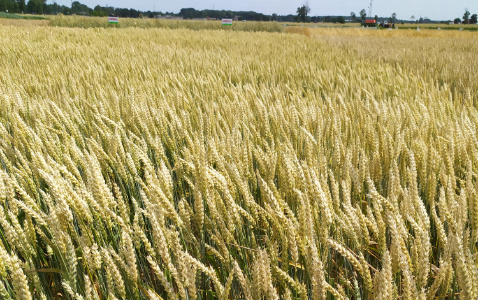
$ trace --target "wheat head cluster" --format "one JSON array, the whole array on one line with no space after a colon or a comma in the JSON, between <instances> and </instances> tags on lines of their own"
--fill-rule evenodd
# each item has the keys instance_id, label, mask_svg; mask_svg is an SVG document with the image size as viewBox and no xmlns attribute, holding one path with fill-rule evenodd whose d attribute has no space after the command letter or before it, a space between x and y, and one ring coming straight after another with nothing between
<instances>
[{"instance_id":1,"label":"wheat head cluster","mask_svg":"<svg viewBox=\"0 0 478 300\"><path fill-rule=\"evenodd\" d=\"M307 36L299 34L186 29L0 27L0 299L435 299L439 298L478 299L478 87L478 35L471 33L397 33L343 29L317 30Z\"/></svg>"}]
</instances>

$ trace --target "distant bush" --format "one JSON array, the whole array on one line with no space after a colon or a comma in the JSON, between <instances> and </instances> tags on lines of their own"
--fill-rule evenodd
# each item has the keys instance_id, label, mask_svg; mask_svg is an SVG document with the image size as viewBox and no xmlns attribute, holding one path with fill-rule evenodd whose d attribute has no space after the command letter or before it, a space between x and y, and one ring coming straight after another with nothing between
<instances>
[{"instance_id":1,"label":"distant bush","mask_svg":"<svg viewBox=\"0 0 478 300\"><path fill-rule=\"evenodd\" d=\"M337 23L344 24L346 20L345 21L345 17L341 16L333 17L335 16L327 16L323 18L322 21L328 23Z\"/></svg>"},{"instance_id":2,"label":"distant bush","mask_svg":"<svg viewBox=\"0 0 478 300\"><path fill-rule=\"evenodd\" d=\"M41 16L25 15L11 14L13 13L0 12L0 18L13 19L18 19L37 20L44 20L45 18Z\"/></svg>"}]
</instances>

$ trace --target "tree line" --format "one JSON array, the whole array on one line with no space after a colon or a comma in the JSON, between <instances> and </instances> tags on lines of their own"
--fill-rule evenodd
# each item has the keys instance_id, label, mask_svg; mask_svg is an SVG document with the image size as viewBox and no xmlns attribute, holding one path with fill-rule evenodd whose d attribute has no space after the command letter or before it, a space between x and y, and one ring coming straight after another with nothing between
<instances>
[{"instance_id":1,"label":"tree line","mask_svg":"<svg viewBox=\"0 0 478 300\"><path fill-rule=\"evenodd\" d=\"M14 13L47 14L56 14L73 15L71 14L90 16L113 16L134 18L147 17L152 18L157 15L166 15L179 16L186 19L201 18L216 18L216 19L237 17L241 20L269 21L278 19L276 15L271 16L251 11L237 11L215 10L197 10L193 8L182 8L178 15L172 12L142 11L134 9L118 8L107 6L105 7L98 5L93 8L88 7L88 6L77 1L72 2L71 7L63 5L58 5L56 2L52 4L47 4L45 0L0 0L0 11Z\"/></svg>"},{"instance_id":2,"label":"tree line","mask_svg":"<svg viewBox=\"0 0 478 300\"><path fill-rule=\"evenodd\" d=\"M43 14L56 14L58 13L71 14L71 8L63 5L53 4L46 4L46 0L27 0L29 1L21 0L0 0L0 11L12 13L20 13Z\"/></svg>"},{"instance_id":3,"label":"tree line","mask_svg":"<svg viewBox=\"0 0 478 300\"><path fill-rule=\"evenodd\" d=\"M206 18L214 18L218 19L225 18L233 18L237 17L239 21L240 20L270 21L272 20L272 16L264 15L264 14L251 11L241 11L219 10L197 10L193 8L184 8L180 10L179 15L185 19Z\"/></svg>"},{"instance_id":4,"label":"tree line","mask_svg":"<svg viewBox=\"0 0 478 300\"><path fill-rule=\"evenodd\" d=\"M142 11L131 9L108 7L104 7L97 5L93 9L84 4L83 4L78 1L73 1L71 7L63 5L58 5L56 2L52 4L47 4L45 0L0 0L0 11L12 13L48 14L53 15L57 14L72 15L72 14L90 16L112 16L136 18L141 17L153 17L156 15L168 14L168 12L164 13L160 12Z\"/></svg>"},{"instance_id":5,"label":"tree line","mask_svg":"<svg viewBox=\"0 0 478 300\"><path fill-rule=\"evenodd\" d=\"M185 19L208 18L222 19L223 18L233 18L237 17L238 20L265 21L294 22L332 22L345 23L345 17L339 16L327 16L321 17L317 16L311 17L307 16L310 10L306 12L306 16L294 15L292 14L280 16L276 14L268 15L251 11L212 10L197 10L193 8L182 8L178 14L171 12L163 12L141 11L133 9L117 8L109 6L105 7L98 5L93 8L88 7L88 6L77 1L73 1L71 7L63 5L58 5L56 2L52 4L47 4L45 0L0 0L0 11L6 11L14 13L48 14L53 15L57 14L72 15L72 14L90 16L113 16L134 18L147 17L152 18L156 15L168 15L182 17Z\"/></svg>"},{"instance_id":6,"label":"tree line","mask_svg":"<svg viewBox=\"0 0 478 300\"><path fill-rule=\"evenodd\" d=\"M90 16L113 16L135 18L147 17L152 18L158 15L168 15L182 17L185 19L208 18L213 18L217 19L226 18L238 18L238 20L265 21L294 22L311 22L315 23L320 22L345 23L346 21L351 22L364 22L366 17L372 17L367 15L364 8L357 16L354 11L348 16L309 16L310 8L307 1L303 5L297 8L296 14L282 15L273 14L267 15L251 11L210 10L197 10L193 8L182 8L178 14L172 12L142 11L133 9L119 8L108 6L105 7L98 5L93 8L74 0L71 6L59 5L55 2L47 5L46 0L0 0L0 11L15 13L46 14L54 15L56 14L73 15L71 14ZM458 18L454 19L454 23L477 24L477 14L472 14L466 9L462 19ZM396 22L396 13L387 18L380 18L376 15L374 20L381 21ZM422 18L416 22L422 24ZM414 21L414 15L410 19Z\"/></svg>"}]
</instances>

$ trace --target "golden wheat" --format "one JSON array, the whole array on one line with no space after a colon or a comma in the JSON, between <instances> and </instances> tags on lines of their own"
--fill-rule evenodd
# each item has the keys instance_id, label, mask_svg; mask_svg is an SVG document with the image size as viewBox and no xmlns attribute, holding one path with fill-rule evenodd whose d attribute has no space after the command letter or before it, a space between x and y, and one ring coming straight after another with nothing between
<instances>
[{"instance_id":1,"label":"golden wheat","mask_svg":"<svg viewBox=\"0 0 478 300\"><path fill-rule=\"evenodd\" d=\"M478 36L470 32L296 28L284 33L148 28L77 28L1 26L0 31L0 297L8 299L50 299L59 294L73 299L333 299L431 299L455 296L473 300L478 293L478 208L476 196L478 189L478 88L477 61ZM72 23L82 21L66 18L54 21Z\"/></svg>"}]
</instances>

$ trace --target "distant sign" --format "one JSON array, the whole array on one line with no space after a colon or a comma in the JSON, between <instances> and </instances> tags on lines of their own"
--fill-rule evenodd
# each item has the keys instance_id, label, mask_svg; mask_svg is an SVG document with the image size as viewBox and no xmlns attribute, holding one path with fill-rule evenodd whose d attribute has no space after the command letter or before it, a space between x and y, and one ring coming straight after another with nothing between
<instances>
[{"instance_id":1,"label":"distant sign","mask_svg":"<svg viewBox=\"0 0 478 300\"><path fill-rule=\"evenodd\" d=\"M108 23L118 23L119 19L118 17L108 17Z\"/></svg>"},{"instance_id":2,"label":"distant sign","mask_svg":"<svg viewBox=\"0 0 478 300\"><path fill-rule=\"evenodd\" d=\"M222 25L225 25L232 26L232 19L222 19Z\"/></svg>"}]
</instances>

